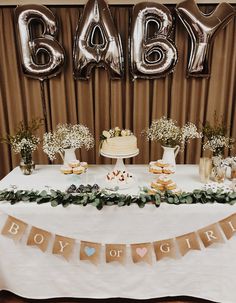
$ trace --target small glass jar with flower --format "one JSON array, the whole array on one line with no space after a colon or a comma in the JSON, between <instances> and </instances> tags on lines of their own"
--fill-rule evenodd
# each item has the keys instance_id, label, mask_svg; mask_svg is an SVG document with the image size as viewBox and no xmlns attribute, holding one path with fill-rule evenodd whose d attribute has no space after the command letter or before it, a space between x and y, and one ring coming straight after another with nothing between
<instances>
[{"instance_id":1,"label":"small glass jar with flower","mask_svg":"<svg viewBox=\"0 0 236 303\"><path fill-rule=\"evenodd\" d=\"M232 157L231 160L230 164L231 168L231 180L236 180L236 157Z\"/></svg>"},{"instance_id":2,"label":"small glass jar with flower","mask_svg":"<svg viewBox=\"0 0 236 303\"><path fill-rule=\"evenodd\" d=\"M236 156L231 156L233 157L227 157L225 160L227 163L229 167L229 172L228 176L230 180L235 180L236 182Z\"/></svg>"},{"instance_id":3,"label":"small glass jar with flower","mask_svg":"<svg viewBox=\"0 0 236 303\"><path fill-rule=\"evenodd\" d=\"M43 124L43 119L36 118L27 123L22 122L24 121L19 122L14 135L7 135L1 139L1 142L6 143L10 145L14 153L21 155L20 168L24 175L30 175L35 167L35 163L32 159L32 154L37 148L40 141L40 138L35 135L35 133Z\"/></svg>"},{"instance_id":4,"label":"small glass jar with flower","mask_svg":"<svg viewBox=\"0 0 236 303\"><path fill-rule=\"evenodd\" d=\"M225 179L226 175L227 168L230 165L228 160L224 159L225 149L232 150L235 140L227 135L228 131L223 119L219 120L215 112L214 121L212 125L208 120L202 130L203 135L205 139L203 146L203 151L210 151L212 154L212 176L211 176L214 181L221 182ZM224 173L224 178L222 177Z\"/></svg>"},{"instance_id":5,"label":"small glass jar with flower","mask_svg":"<svg viewBox=\"0 0 236 303\"><path fill-rule=\"evenodd\" d=\"M203 150L208 150L212 153L213 157L223 157L226 149L232 149L235 142L235 140L227 135L228 130L225 123L224 122L222 118L220 121L215 112L214 119L214 121L212 125L208 120L206 123L203 127L202 130L203 135L205 139L203 146Z\"/></svg>"}]
</instances>

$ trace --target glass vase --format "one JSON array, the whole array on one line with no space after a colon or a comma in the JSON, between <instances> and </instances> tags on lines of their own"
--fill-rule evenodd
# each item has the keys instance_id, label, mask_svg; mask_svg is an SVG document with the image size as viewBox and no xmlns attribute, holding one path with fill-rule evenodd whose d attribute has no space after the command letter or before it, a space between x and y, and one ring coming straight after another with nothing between
<instances>
[{"instance_id":1,"label":"glass vase","mask_svg":"<svg viewBox=\"0 0 236 303\"><path fill-rule=\"evenodd\" d=\"M35 165L34 161L31 160L31 162L27 163L26 164L24 160L21 160L20 163L20 168L23 174L26 175L31 175L34 169L35 169Z\"/></svg>"},{"instance_id":2,"label":"glass vase","mask_svg":"<svg viewBox=\"0 0 236 303\"><path fill-rule=\"evenodd\" d=\"M236 180L236 164L234 165L232 165L231 168L231 178L229 179L234 180Z\"/></svg>"},{"instance_id":3,"label":"glass vase","mask_svg":"<svg viewBox=\"0 0 236 303\"><path fill-rule=\"evenodd\" d=\"M200 181L203 183L208 183L211 175L212 169L212 159L207 157L202 157L201 159L200 157L199 167L199 171Z\"/></svg>"},{"instance_id":4,"label":"glass vase","mask_svg":"<svg viewBox=\"0 0 236 303\"><path fill-rule=\"evenodd\" d=\"M225 181L226 177L226 167L224 166L214 166L212 170L212 177L213 181L220 183L223 183Z\"/></svg>"}]
</instances>

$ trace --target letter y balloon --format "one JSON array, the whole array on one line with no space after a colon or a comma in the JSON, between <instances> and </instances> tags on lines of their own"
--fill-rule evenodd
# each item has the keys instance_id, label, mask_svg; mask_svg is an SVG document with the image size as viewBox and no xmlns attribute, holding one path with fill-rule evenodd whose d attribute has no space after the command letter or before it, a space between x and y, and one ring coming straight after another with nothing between
<instances>
[{"instance_id":1,"label":"letter y balloon","mask_svg":"<svg viewBox=\"0 0 236 303\"><path fill-rule=\"evenodd\" d=\"M210 76L210 68L212 49L213 41L216 35L230 20L235 14L235 10L230 4L226 3L220 3L213 12L207 15L202 13L199 9L197 5L194 0L187 0L178 4L176 10L178 15L188 32L190 36L191 40L191 46L188 64L188 76L194 76L199 77Z\"/></svg>"}]
</instances>

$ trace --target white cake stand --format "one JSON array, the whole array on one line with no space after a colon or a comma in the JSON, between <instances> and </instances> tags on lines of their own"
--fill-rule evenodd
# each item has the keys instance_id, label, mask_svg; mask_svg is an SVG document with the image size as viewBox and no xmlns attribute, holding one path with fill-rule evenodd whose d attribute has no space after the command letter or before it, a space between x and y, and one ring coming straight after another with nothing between
<instances>
[{"instance_id":1,"label":"white cake stand","mask_svg":"<svg viewBox=\"0 0 236 303\"><path fill-rule=\"evenodd\" d=\"M101 149L100 153L102 156L113 159L117 159L114 169L114 171L117 170L123 171L127 171L127 170L124 163L123 159L131 158L137 156L139 153L139 149L138 149L133 153L130 154L118 155L104 153Z\"/></svg>"}]
</instances>

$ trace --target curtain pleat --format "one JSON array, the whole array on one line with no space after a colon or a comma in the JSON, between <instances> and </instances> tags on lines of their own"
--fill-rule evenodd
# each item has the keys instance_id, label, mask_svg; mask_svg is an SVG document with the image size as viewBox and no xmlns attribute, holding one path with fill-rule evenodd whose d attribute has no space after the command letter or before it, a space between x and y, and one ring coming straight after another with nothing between
<instances>
[{"instance_id":1,"label":"curtain pleat","mask_svg":"<svg viewBox=\"0 0 236 303\"><path fill-rule=\"evenodd\" d=\"M217 34L213 47L211 67L211 78L186 78L189 52L189 36L183 25L176 16L173 5L169 6L175 17L175 27L173 35L178 51L178 61L174 72L163 78L152 80L140 79L133 81L129 72L129 44L130 24L132 16L132 6L110 6L113 19L121 38L124 54L125 76L120 80L111 80L107 71L103 68L94 68L89 80L75 80L73 76L73 50L74 38L80 17L83 11L83 6L49 7L56 15L59 23L58 39L65 49L66 61L62 73L42 83L38 80L27 77L22 72L14 21L14 7L0 7L0 137L8 133L13 134L17 123L22 120L26 122L36 117L43 117L43 96L47 111L48 130L54 129L58 123L81 123L87 125L95 137L96 145L90 152L83 149L77 151L78 158L89 163L111 163L111 160L99 155L99 138L102 130L117 126L131 129L137 137L140 154L126 163L145 163L160 158L162 154L160 143L156 142L147 142L141 131L148 127L153 119L159 118L163 115L177 120L180 125L190 121L199 125L207 121L213 121L214 112L223 117L226 124L229 128L230 135L236 138L236 94L235 90L236 68L236 22L235 18L222 30ZM12 153L10 147L5 144L0 144L0 178L7 174L11 169L19 164L19 156ZM200 140L193 140L177 158L177 163L197 163L202 153ZM35 163L50 163L40 147L34 154ZM216 5L200 5L202 12L209 13L214 9ZM42 127L38 134L42 137L47 127ZM55 163L61 163L59 156Z\"/></svg>"}]
</instances>

